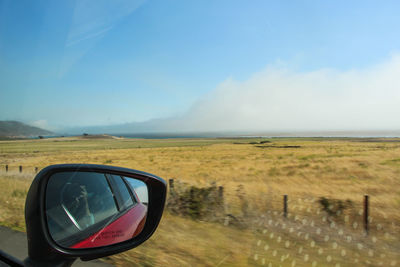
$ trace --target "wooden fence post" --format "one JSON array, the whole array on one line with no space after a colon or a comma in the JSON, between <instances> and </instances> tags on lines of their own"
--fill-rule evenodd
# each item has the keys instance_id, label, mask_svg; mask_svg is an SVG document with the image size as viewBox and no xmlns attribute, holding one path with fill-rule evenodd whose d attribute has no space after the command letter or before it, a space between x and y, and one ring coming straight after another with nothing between
<instances>
[{"instance_id":1,"label":"wooden fence post","mask_svg":"<svg viewBox=\"0 0 400 267\"><path fill-rule=\"evenodd\" d=\"M35 173L39 172L38 171L38 167L35 167Z\"/></svg>"},{"instance_id":2,"label":"wooden fence post","mask_svg":"<svg viewBox=\"0 0 400 267\"><path fill-rule=\"evenodd\" d=\"M169 189L172 190L174 189L174 179L169 179Z\"/></svg>"},{"instance_id":3,"label":"wooden fence post","mask_svg":"<svg viewBox=\"0 0 400 267\"><path fill-rule=\"evenodd\" d=\"M288 195L284 195L283 198L283 214L285 218L287 218L288 208L287 201L288 203Z\"/></svg>"},{"instance_id":4,"label":"wooden fence post","mask_svg":"<svg viewBox=\"0 0 400 267\"><path fill-rule=\"evenodd\" d=\"M219 186L218 189L218 196L221 201L223 199L224 191L224 187L223 186Z\"/></svg>"},{"instance_id":5,"label":"wooden fence post","mask_svg":"<svg viewBox=\"0 0 400 267\"><path fill-rule=\"evenodd\" d=\"M365 232L368 236L369 230L369 197L370 196L366 195L364 197L364 226Z\"/></svg>"},{"instance_id":6,"label":"wooden fence post","mask_svg":"<svg viewBox=\"0 0 400 267\"><path fill-rule=\"evenodd\" d=\"M5 171L8 172L8 165L5 166Z\"/></svg>"},{"instance_id":7,"label":"wooden fence post","mask_svg":"<svg viewBox=\"0 0 400 267\"><path fill-rule=\"evenodd\" d=\"M19 172L22 173L22 166L19 166Z\"/></svg>"},{"instance_id":8,"label":"wooden fence post","mask_svg":"<svg viewBox=\"0 0 400 267\"><path fill-rule=\"evenodd\" d=\"M219 205L222 205L224 202L224 188L223 186L219 186L218 189L218 197L217 201Z\"/></svg>"}]
</instances>

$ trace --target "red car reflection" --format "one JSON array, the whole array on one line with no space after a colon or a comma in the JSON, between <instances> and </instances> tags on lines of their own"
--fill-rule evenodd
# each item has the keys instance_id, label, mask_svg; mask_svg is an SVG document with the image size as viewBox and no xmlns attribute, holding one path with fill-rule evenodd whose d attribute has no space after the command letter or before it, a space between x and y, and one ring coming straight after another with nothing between
<instances>
[{"instance_id":1,"label":"red car reflection","mask_svg":"<svg viewBox=\"0 0 400 267\"><path fill-rule=\"evenodd\" d=\"M137 235L142 231L146 220L147 206L141 203L137 203L135 206L130 209L123 215L118 218L107 225L102 229L89 237L71 246L71 248L86 248L104 246L125 241L128 240Z\"/></svg>"}]
</instances>

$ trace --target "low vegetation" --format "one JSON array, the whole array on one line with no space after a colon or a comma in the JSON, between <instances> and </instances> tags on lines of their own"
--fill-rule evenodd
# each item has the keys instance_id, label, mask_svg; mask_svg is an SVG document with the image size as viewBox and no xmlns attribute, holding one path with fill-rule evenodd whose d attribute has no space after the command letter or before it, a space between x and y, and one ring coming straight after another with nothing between
<instances>
[{"instance_id":1,"label":"low vegetation","mask_svg":"<svg viewBox=\"0 0 400 267\"><path fill-rule=\"evenodd\" d=\"M0 224L20 230L24 229L23 209L25 196L34 175L34 168L60 163L85 163L108 164L143 170L174 181L174 189L169 192L168 207L159 229L149 241L139 248L107 259L117 265L134 264L141 266L187 265L212 266L274 265L293 266L323 266L353 266L358 265L389 266L399 264L400 243L398 237L400 222L400 216L397 211L400 207L400 144L398 139L325 139L321 138L221 139L178 139L156 140L124 139L103 139L89 140L80 137L36 140L0 141ZM366 193L370 196L370 234L366 237L363 230L363 198ZM289 213L286 219L282 216L282 197L285 193L289 196ZM23 173L19 173L19 165L23 166ZM5 173L5 165L9 165L9 171ZM224 194L221 199L220 186Z\"/></svg>"}]
</instances>

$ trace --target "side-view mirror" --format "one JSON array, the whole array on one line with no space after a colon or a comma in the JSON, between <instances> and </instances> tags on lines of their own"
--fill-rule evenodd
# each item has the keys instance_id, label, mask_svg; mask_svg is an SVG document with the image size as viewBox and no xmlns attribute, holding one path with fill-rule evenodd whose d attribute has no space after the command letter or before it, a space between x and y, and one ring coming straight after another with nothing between
<instances>
[{"instance_id":1,"label":"side-view mirror","mask_svg":"<svg viewBox=\"0 0 400 267\"><path fill-rule=\"evenodd\" d=\"M25 207L25 216L28 241L28 257L25 261L25 265L38 266L70 266L78 256L83 260L90 260L122 252L133 248L141 244L153 234L159 223L164 207L166 196L166 184L164 180L148 173L129 169L109 166L85 164L64 164L46 167L34 179L27 195Z\"/></svg>"}]
</instances>

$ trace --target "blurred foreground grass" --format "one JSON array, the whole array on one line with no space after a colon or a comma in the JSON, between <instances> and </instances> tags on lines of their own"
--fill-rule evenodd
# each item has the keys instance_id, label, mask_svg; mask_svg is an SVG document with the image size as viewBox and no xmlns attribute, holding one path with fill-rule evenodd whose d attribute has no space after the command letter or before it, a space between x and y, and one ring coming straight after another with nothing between
<instances>
[{"instance_id":1,"label":"blurred foreground grass","mask_svg":"<svg viewBox=\"0 0 400 267\"><path fill-rule=\"evenodd\" d=\"M21 231L25 231L25 224L24 213L25 199L30 185L32 180L32 175L26 176L0 175L0 225L6 226L15 230Z\"/></svg>"},{"instance_id":2,"label":"blurred foreground grass","mask_svg":"<svg viewBox=\"0 0 400 267\"><path fill-rule=\"evenodd\" d=\"M156 232L151 239L136 249L117 255L106 258L107 261L118 266L163 266L167 265L178 266L191 266L195 265L204 266L229 266L233 265L242 266L247 264L248 256L250 252L252 237L250 230L241 230L214 223L197 221L172 215L168 212L165 212L158 228ZM15 230L26 231L24 217L24 208L26 195L32 179L21 175L0 175L0 224L11 228Z\"/></svg>"}]
</instances>

